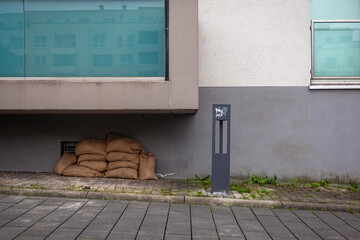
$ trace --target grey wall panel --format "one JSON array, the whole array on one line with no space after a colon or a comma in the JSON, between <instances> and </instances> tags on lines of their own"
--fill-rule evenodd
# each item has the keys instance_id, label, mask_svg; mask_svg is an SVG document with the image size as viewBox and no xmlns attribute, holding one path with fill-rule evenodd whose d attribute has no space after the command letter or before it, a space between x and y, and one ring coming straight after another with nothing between
<instances>
[{"instance_id":1,"label":"grey wall panel","mask_svg":"<svg viewBox=\"0 0 360 240\"><path fill-rule=\"evenodd\" d=\"M311 91L306 87L203 87L199 89L200 105L198 113L191 115L117 115L111 114L85 115L0 115L0 171L52 171L60 153L60 141L71 141L92 138L104 139L107 132L112 132L138 139L143 143L144 147L155 154L157 158L156 168L159 173L178 172L174 177L188 177L197 174L209 174L211 169L211 104L232 104L231 163L231 175L236 176L248 176L252 174L275 175L285 178L304 177L320 179L325 178L344 180L360 178L360 128L359 124L360 114L360 95L358 90L331 90Z\"/></svg>"}]
</instances>

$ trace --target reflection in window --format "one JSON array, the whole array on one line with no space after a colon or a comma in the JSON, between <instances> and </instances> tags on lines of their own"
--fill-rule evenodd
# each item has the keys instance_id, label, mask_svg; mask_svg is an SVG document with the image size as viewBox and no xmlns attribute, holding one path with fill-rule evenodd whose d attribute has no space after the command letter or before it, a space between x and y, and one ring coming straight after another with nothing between
<instances>
[{"instance_id":1,"label":"reflection in window","mask_svg":"<svg viewBox=\"0 0 360 240\"><path fill-rule=\"evenodd\" d=\"M74 54L55 54L53 55L54 63L53 61L53 66L75 66L76 64L76 55Z\"/></svg>"},{"instance_id":2,"label":"reflection in window","mask_svg":"<svg viewBox=\"0 0 360 240\"><path fill-rule=\"evenodd\" d=\"M159 61L159 56L158 52L140 52L139 55L139 64L157 64Z\"/></svg>"},{"instance_id":3,"label":"reflection in window","mask_svg":"<svg viewBox=\"0 0 360 240\"><path fill-rule=\"evenodd\" d=\"M123 36L119 35L118 37L117 35L117 47L119 48L123 47Z\"/></svg>"},{"instance_id":4,"label":"reflection in window","mask_svg":"<svg viewBox=\"0 0 360 240\"><path fill-rule=\"evenodd\" d=\"M47 40L46 36L35 36L35 47L38 48L45 48L46 46Z\"/></svg>"},{"instance_id":5,"label":"reflection in window","mask_svg":"<svg viewBox=\"0 0 360 240\"><path fill-rule=\"evenodd\" d=\"M130 35L128 36L127 37L127 46L129 47L133 47L134 45L134 36Z\"/></svg>"},{"instance_id":6,"label":"reflection in window","mask_svg":"<svg viewBox=\"0 0 360 240\"><path fill-rule=\"evenodd\" d=\"M45 56L35 56L35 65L38 66L46 66L47 64L47 57Z\"/></svg>"},{"instance_id":7,"label":"reflection in window","mask_svg":"<svg viewBox=\"0 0 360 240\"><path fill-rule=\"evenodd\" d=\"M155 45L159 44L159 36L158 31L140 31L139 34L139 44L142 45Z\"/></svg>"},{"instance_id":8,"label":"reflection in window","mask_svg":"<svg viewBox=\"0 0 360 240\"><path fill-rule=\"evenodd\" d=\"M23 39L22 37L10 37L9 42L10 49L23 49L24 46Z\"/></svg>"},{"instance_id":9,"label":"reflection in window","mask_svg":"<svg viewBox=\"0 0 360 240\"><path fill-rule=\"evenodd\" d=\"M146 76L153 77L158 76L158 72L154 71L139 71L138 76Z\"/></svg>"},{"instance_id":10,"label":"reflection in window","mask_svg":"<svg viewBox=\"0 0 360 240\"><path fill-rule=\"evenodd\" d=\"M59 48L71 48L76 47L76 36L72 34L56 34L54 37L55 41L53 45L54 47Z\"/></svg>"},{"instance_id":11,"label":"reflection in window","mask_svg":"<svg viewBox=\"0 0 360 240\"><path fill-rule=\"evenodd\" d=\"M92 39L92 47L95 48L104 48L105 46L105 36L103 35L95 35L97 36L93 36Z\"/></svg>"},{"instance_id":12,"label":"reflection in window","mask_svg":"<svg viewBox=\"0 0 360 240\"><path fill-rule=\"evenodd\" d=\"M122 54L121 56L120 54L120 64L124 65L129 64L133 64L133 55L126 54Z\"/></svg>"},{"instance_id":13,"label":"reflection in window","mask_svg":"<svg viewBox=\"0 0 360 240\"><path fill-rule=\"evenodd\" d=\"M148 73L152 76L163 77L165 73L165 21L164 0L126 0L122 1L104 0L84 1L86 0L71 1L45 0L0 0L0 76L25 76L29 77L44 76L72 76L76 77L107 76L129 76L134 77Z\"/></svg>"},{"instance_id":14,"label":"reflection in window","mask_svg":"<svg viewBox=\"0 0 360 240\"><path fill-rule=\"evenodd\" d=\"M93 55L92 58L93 63L91 64L94 66L99 67L112 66L112 55Z\"/></svg>"}]
</instances>

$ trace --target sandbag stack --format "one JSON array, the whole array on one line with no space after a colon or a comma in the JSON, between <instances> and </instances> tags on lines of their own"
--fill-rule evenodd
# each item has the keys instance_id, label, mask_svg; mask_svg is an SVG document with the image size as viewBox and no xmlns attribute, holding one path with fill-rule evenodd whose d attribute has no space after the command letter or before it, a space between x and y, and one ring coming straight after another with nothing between
<instances>
[{"instance_id":1,"label":"sandbag stack","mask_svg":"<svg viewBox=\"0 0 360 240\"><path fill-rule=\"evenodd\" d=\"M81 140L75 147L75 153L64 153L60 160L58 162L55 167L55 171L58 175L81 177L99 177L114 178L137 179L157 179L155 172L155 157L141 146L141 143L133 139L123 137L112 134L108 134L106 141L94 139Z\"/></svg>"},{"instance_id":2,"label":"sandbag stack","mask_svg":"<svg viewBox=\"0 0 360 240\"><path fill-rule=\"evenodd\" d=\"M106 160L108 163L108 167L104 177L126 178L131 179L137 179L138 177L139 164L140 162L141 143L133 139L117 136L112 134L108 134L106 144Z\"/></svg>"},{"instance_id":3,"label":"sandbag stack","mask_svg":"<svg viewBox=\"0 0 360 240\"><path fill-rule=\"evenodd\" d=\"M93 171L97 172L96 176L102 176L102 172L106 171L107 167L107 163L105 159L106 153L105 151L106 145L105 141L101 140L93 139L86 139L88 140L83 140L78 143L75 148L75 154L77 157L77 162L81 170L90 169L92 174L95 174Z\"/></svg>"}]
</instances>

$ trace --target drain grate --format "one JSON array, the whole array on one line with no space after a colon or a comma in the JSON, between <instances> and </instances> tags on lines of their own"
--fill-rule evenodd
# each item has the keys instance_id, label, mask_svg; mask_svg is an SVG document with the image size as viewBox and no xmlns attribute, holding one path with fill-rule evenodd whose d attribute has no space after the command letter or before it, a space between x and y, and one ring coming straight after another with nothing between
<instances>
[{"instance_id":1,"label":"drain grate","mask_svg":"<svg viewBox=\"0 0 360 240\"><path fill-rule=\"evenodd\" d=\"M61 144L61 154L60 158L62 156L64 152L76 153L75 152L75 147L78 142L79 141L62 141Z\"/></svg>"}]
</instances>

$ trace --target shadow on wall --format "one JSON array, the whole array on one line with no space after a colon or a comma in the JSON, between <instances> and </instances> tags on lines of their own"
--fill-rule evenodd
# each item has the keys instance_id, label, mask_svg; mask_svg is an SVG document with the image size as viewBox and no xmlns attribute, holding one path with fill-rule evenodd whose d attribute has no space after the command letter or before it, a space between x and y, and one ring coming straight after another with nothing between
<instances>
[{"instance_id":1,"label":"shadow on wall","mask_svg":"<svg viewBox=\"0 0 360 240\"><path fill-rule=\"evenodd\" d=\"M55 164L59 158L61 150L60 146L62 141L77 141L90 138L101 139L106 139L106 134L110 132L139 140L145 148L154 153L157 159L157 172L163 173L171 171L174 172L185 172L189 167L190 162L194 159L193 152L196 147L196 139L193 128L195 115L142 115L138 114L128 115L98 115L6 115L0 116L0 159L7 159L0 162L0 169L4 171L21 171L52 172Z\"/></svg>"}]
</instances>

